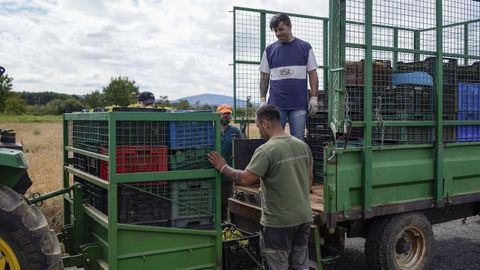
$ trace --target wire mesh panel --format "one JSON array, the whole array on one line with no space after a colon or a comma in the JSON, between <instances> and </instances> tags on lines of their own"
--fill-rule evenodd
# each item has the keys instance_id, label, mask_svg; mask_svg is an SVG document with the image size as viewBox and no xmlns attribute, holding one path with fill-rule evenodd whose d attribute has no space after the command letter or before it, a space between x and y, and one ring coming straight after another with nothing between
<instances>
[{"instance_id":1,"label":"wire mesh panel","mask_svg":"<svg viewBox=\"0 0 480 270\"><path fill-rule=\"evenodd\" d=\"M260 102L260 88L259 90L260 77L259 64L265 47L277 40L274 34L269 27L269 21L277 12L272 11L258 10L235 7L234 12L234 85L235 107L235 122L254 121L254 113ZM310 43L314 52L319 68L317 71L319 79L319 89L325 89L324 81L327 79L323 72L327 65L324 53L327 49L326 38L327 33L324 28L326 19L310 16L305 16L285 13L289 15L293 26L293 32L294 36Z\"/></svg>"},{"instance_id":2,"label":"wire mesh panel","mask_svg":"<svg viewBox=\"0 0 480 270\"><path fill-rule=\"evenodd\" d=\"M189 179L187 180L169 180L148 182L132 184L121 184L119 187L118 206L119 212L118 217L120 223L143 225L151 225L169 227L197 229L213 229L214 223L215 204L214 187L215 179Z\"/></svg>"},{"instance_id":3,"label":"wire mesh panel","mask_svg":"<svg viewBox=\"0 0 480 270\"><path fill-rule=\"evenodd\" d=\"M68 126L69 134L68 138L69 146L97 153L100 153L101 149L105 149L108 148L108 122L106 121L73 120L68 122Z\"/></svg>"},{"instance_id":4,"label":"wire mesh panel","mask_svg":"<svg viewBox=\"0 0 480 270\"><path fill-rule=\"evenodd\" d=\"M438 85L442 85L442 113L439 117L445 120L466 120L466 114L461 112L459 103L459 86L463 83L478 83L480 47L480 5L479 1L463 0L445 0L441 9L443 15L442 44L443 55L442 64L442 81L437 82L439 72L437 56L439 50L437 40L437 0L419 1L384 1L376 0L372 1L372 63L383 62L391 70L391 74L386 73L376 76L375 65L372 69L373 81L371 89L363 89L362 82L364 66L362 62L365 51L360 45L365 45L365 0L346 0L345 64L346 76L345 118L355 121L363 120L365 102L361 97L364 91L372 91L372 108L373 120L380 124L373 131L373 140L400 143L431 143L435 141L435 133L433 127L393 126L388 127L388 121L430 121L436 119ZM443 126L444 142L454 142L460 129L450 126Z\"/></svg>"}]
</instances>

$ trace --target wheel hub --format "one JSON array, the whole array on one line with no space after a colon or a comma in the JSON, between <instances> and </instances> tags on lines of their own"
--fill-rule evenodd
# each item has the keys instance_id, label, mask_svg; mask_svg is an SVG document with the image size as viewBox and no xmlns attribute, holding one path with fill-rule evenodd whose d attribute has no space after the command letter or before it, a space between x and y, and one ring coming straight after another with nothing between
<instances>
[{"instance_id":1,"label":"wheel hub","mask_svg":"<svg viewBox=\"0 0 480 270\"><path fill-rule=\"evenodd\" d=\"M414 227L410 227L403 230L400 234L395 243L396 261L397 264L400 269L415 269L425 257L426 247L425 236L423 232L419 229Z\"/></svg>"},{"instance_id":2,"label":"wheel hub","mask_svg":"<svg viewBox=\"0 0 480 270\"><path fill-rule=\"evenodd\" d=\"M20 265L15 253L8 243L2 238L0 236L0 270L20 270Z\"/></svg>"}]
</instances>

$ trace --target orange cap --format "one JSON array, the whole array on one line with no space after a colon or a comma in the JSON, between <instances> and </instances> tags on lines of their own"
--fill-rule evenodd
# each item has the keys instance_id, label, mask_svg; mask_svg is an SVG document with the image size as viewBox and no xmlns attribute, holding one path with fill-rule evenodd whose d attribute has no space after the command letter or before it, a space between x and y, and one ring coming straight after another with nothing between
<instances>
[{"instance_id":1,"label":"orange cap","mask_svg":"<svg viewBox=\"0 0 480 270\"><path fill-rule=\"evenodd\" d=\"M224 113L233 113L232 111L232 107L230 105L226 104L222 104L218 106L217 111L217 112Z\"/></svg>"}]
</instances>

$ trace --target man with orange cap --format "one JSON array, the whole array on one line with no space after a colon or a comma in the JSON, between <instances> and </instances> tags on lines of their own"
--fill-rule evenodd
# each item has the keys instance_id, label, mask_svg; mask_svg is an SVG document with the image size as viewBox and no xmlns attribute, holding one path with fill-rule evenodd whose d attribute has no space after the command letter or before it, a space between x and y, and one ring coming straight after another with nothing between
<instances>
[{"instance_id":1,"label":"man with orange cap","mask_svg":"<svg viewBox=\"0 0 480 270\"><path fill-rule=\"evenodd\" d=\"M243 136L239 128L234 126L230 125L231 118L233 113L232 108L229 104L222 104L217 107L217 112L221 113L221 154L225 159L228 165L232 167L232 158L233 138L239 138ZM222 176L221 191L222 195L221 199L222 207L222 220L227 220L227 215L228 199L232 194L232 182L228 179Z\"/></svg>"}]
</instances>

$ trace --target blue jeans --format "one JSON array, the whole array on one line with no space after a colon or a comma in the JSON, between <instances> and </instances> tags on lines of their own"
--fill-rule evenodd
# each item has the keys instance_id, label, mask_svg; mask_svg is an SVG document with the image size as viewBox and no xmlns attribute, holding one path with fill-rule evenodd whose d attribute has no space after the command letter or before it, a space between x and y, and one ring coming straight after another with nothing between
<instances>
[{"instance_id":1,"label":"blue jeans","mask_svg":"<svg viewBox=\"0 0 480 270\"><path fill-rule=\"evenodd\" d=\"M282 127L284 130L287 120L288 119L290 131L290 134L303 141L304 139L307 111L305 110L292 110L288 111L281 111L281 121Z\"/></svg>"}]
</instances>

